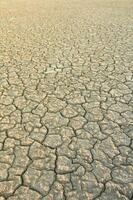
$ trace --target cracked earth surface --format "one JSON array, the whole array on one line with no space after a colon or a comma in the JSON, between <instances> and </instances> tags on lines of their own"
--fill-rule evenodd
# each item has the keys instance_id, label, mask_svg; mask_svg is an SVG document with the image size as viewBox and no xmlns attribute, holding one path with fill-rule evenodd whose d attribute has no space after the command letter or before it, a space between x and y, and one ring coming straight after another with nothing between
<instances>
[{"instance_id":1,"label":"cracked earth surface","mask_svg":"<svg viewBox=\"0 0 133 200\"><path fill-rule=\"evenodd\" d=\"M0 0L0 122L0 200L114 200L133 200L133 77L133 12L133 1L127 0L66 0Z\"/></svg>"}]
</instances>

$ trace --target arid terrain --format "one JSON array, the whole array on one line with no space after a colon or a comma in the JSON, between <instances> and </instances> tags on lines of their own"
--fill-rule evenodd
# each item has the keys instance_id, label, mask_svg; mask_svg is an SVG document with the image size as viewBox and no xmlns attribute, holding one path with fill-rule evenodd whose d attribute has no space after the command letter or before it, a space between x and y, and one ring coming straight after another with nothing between
<instances>
[{"instance_id":1,"label":"arid terrain","mask_svg":"<svg viewBox=\"0 0 133 200\"><path fill-rule=\"evenodd\" d=\"M133 0L0 0L0 200L133 200Z\"/></svg>"}]
</instances>

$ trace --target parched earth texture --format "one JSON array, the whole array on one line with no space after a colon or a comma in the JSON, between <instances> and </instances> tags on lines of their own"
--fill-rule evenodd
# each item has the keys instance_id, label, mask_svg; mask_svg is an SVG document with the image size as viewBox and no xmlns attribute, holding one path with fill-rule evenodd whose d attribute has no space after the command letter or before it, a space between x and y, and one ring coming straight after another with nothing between
<instances>
[{"instance_id":1,"label":"parched earth texture","mask_svg":"<svg viewBox=\"0 0 133 200\"><path fill-rule=\"evenodd\" d=\"M129 200L133 199L133 0L0 0L0 200Z\"/></svg>"}]
</instances>

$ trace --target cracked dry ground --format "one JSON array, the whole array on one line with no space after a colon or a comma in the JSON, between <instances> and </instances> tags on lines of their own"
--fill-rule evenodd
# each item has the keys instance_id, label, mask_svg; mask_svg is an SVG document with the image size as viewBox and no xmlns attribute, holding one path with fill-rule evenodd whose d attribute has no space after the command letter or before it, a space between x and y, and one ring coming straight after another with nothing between
<instances>
[{"instance_id":1,"label":"cracked dry ground","mask_svg":"<svg viewBox=\"0 0 133 200\"><path fill-rule=\"evenodd\" d=\"M133 22L133 1L127 0L66 0L0 0L0 122L0 200L122 200L129 200L133 199L133 79Z\"/></svg>"}]
</instances>

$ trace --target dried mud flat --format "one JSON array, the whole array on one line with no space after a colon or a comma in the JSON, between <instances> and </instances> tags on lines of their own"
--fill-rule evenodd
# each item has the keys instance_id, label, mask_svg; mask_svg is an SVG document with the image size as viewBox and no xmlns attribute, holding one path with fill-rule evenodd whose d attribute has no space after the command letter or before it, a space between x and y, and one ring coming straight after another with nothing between
<instances>
[{"instance_id":1,"label":"dried mud flat","mask_svg":"<svg viewBox=\"0 0 133 200\"><path fill-rule=\"evenodd\" d=\"M133 200L133 77L133 1L128 0L27 0L0 0L0 200L122 200Z\"/></svg>"}]
</instances>

